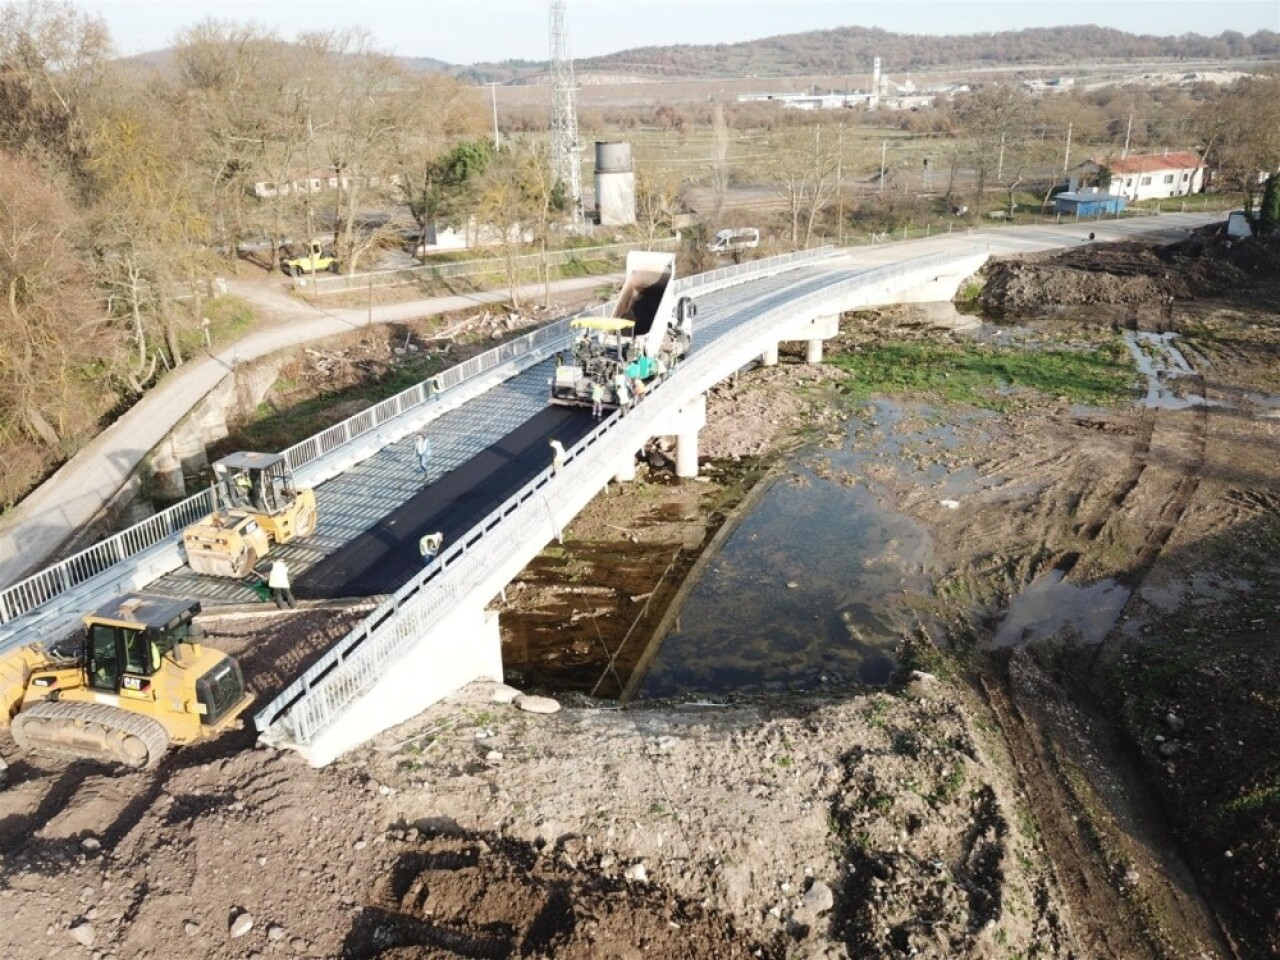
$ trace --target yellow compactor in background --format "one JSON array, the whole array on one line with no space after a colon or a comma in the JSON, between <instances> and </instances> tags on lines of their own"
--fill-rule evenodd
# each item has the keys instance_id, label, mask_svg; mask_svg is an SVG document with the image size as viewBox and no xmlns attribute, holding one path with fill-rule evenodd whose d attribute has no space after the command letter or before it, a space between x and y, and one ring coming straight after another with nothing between
<instances>
[{"instance_id":1,"label":"yellow compactor in background","mask_svg":"<svg viewBox=\"0 0 1280 960\"><path fill-rule=\"evenodd\" d=\"M199 602L137 593L117 598L85 617L86 632L48 651L37 643L0 656L0 725L8 724L18 747L34 752L120 763L139 769L156 764L170 743L186 744L205 739L229 727L252 702L236 659L201 644L202 630L193 621L202 608Z\"/></svg>"},{"instance_id":2,"label":"yellow compactor in background","mask_svg":"<svg viewBox=\"0 0 1280 960\"><path fill-rule=\"evenodd\" d=\"M245 578L268 552L271 542L283 543L313 534L317 523L316 500L313 489L297 489L287 462L282 455L239 451L213 463L213 513L184 530L184 546L188 563L194 572L222 577Z\"/></svg>"}]
</instances>

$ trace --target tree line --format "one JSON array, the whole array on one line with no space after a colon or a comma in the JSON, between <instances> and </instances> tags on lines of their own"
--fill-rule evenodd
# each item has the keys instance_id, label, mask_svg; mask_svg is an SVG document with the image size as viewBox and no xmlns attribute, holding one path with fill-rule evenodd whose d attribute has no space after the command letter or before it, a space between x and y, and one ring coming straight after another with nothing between
<instances>
[{"instance_id":1,"label":"tree line","mask_svg":"<svg viewBox=\"0 0 1280 960\"><path fill-rule=\"evenodd\" d=\"M68 3L31 1L0 6L0 286L0 505L10 505L165 370L182 364L201 343L211 279L235 270L239 252L256 243L273 259L283 240L317 240L335 248L343 263L354 268L392 227L368 220L367 211L400 207L424 219L443 211L460 188L453 149L460 140L485 135L488 119L480 93L447 76L411 74L357 30L303 34L289 44L264 28L211 20L182 31L160 65L116 58L104 23ZM321 176L334 190L260 192L255 185L304 177Z\"/></svg>"},{"instance_id":2,"label":"tree line","mask_svg":"<svg viewBox=\"0 0 1280 960\"><path fill-rule=\"evenodd\" d=\"M1217 59L1274 58L1280 55L1280 33L1262 30L1250 35L1228 30L1213 38L1190 34L1168 37L1137 35L1099 26L1064 26L955 36L897 34L876 28L850 27L800 33L729 44L644 47L577 61L578 70L663 76L783 76L815 74L866 76L876 56L894 73L940 67L956 68L975 65L1091 63L1151 59Z\"/></svg>"},{"instance_id":3,"label":"tree line","mask_svg":"<svg viewBox=\"0 0 1280 960\"><path fill-rule=\"evenodd\" d=\"M357 30L305 33L288 43L264 28L209 19L180 33L162 59L120 60L101 20L57 0L31 0L0 6L0 324L0 508L12 504L169 369L182 365L204 343L202 325L225 305L209 299L211 279L233 272L248 249L273 266L286 239L331 247L347 271L369 264L380 244L395 242L406 219L423 232L431 222L498 231L510 286L516 295L516 240L530 235L541 251L558 238L571 211L563 186L552 178L544 135L550 112L503 113L504 144L495 147L485 93L440 72L414 73ZM651 241L667 229L695 185L710 189L709 223L718 225L733 183L770 185L785 211L778 222L786 246L803 247L820 231L865 216L887 223L911 210L921 188L918 156L910 178L893 157L871 198L855 202L846 185L880 175L886 125L897 125L910 143L925 138L932 186L952 208L978 206L994 190L1009 202L1047 169L1058 170L1070 139L1080 159L1093 147L1193 146L1252 202L1262 187L1257 172L1280 169L1280 77L1258 75L1223 91L1206 86L1174 91L1095 91L1034 99L1013 84L991 84L931 109L908 113L802 113L767 104L709 102L582 110L583 134L649 128L682 142L706 142L703 158L637 154L637 237ZM730 147L746 140L752 153L738 161ZM283 186L323 181L321 191Z\"/></svg>"}]
</instances>

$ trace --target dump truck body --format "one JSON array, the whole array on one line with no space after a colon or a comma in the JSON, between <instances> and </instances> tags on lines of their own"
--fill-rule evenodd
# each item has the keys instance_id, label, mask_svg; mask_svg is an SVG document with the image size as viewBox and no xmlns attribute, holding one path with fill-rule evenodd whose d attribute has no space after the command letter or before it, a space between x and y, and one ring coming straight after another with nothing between
<instances>
[{"instance_id":1,"label":"dump truck body","mask_svg":"<svg viewBox=\"0 0 1280 960\"><path fill-rule=\"evenodd\" d=\"M612 316L574 320L573 327L579 331L569 357L560 356L552 381L551 398L552 404L591 407L594 386L598 384L604 393L604 406L614 408L620 404L620 382L629 393L636 380L647 383L674 367L687 352L692 342L692 320L697 311L692 299L674 297L675 255L637 250L628 254L624 283Z\"/></svg>"}]
</instances>

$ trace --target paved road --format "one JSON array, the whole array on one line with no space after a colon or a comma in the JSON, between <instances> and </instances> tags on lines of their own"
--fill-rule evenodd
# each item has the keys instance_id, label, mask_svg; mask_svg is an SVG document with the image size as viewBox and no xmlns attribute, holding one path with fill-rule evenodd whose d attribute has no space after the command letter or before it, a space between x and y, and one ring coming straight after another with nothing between
<instances>
[{"instance_id":1,"label":"paved road","mask_svg":"<svg viewBox=\"0 0 1280 960\"><path fill-rule=\"evenodd\" d=\"M459 310L482 304L508 301L507 290L441 297L363 308L318 307L290 298L279 286L231 281L230 291L247 300L271 319L271 324L216 352L188 362L163 381L0 520L0 588L10 585L42 566L78 533L88 527L121 489L145 456L206 396L240 364L315 340L376 324L398 322ZM552 285L553 295L590 290L619 282L620 274L560 281ZM542 284L521 288L521 296L532 299L543 295Z\"/></svg>"},{"instance_id":2,"label":"paved road","mask_svg":"<svg viewBox=\"0 0 1280 960\"><path fill-rule=\"evenodd\" d=\"M281 321L211 356L183 366L0 522L0 587L14 582L58 549L76 531L84 528L117 491L143 458L188 411L240 363L302 342L365 326L370 318L367 308L319 308L297 302L282 293L235 286L235 290ZM928 239L852 248L838 261L843 266L871 267L927 254L954 251L976 241L988 242L996 255L1034 252L1084 242L1093 231L1101 241L1139 237L1175 239L1221 215L1168 214L1161 217L982 230L973 236L962 230ZM452 310L479 302L505 300L504 292L373 307L372 322L383 323ZM594 287L612 278L595 277L555 285L562 291ZM541 285L525 289L528 297L540 294Z\"/></svg>"},{"instance_id":3,"label":"paved road","mask_svg":"<svg viewBox=\"0 0 1280 960\"><path fill-rule=\"evenodd\" d=\"M465 534L548 466L552 453L549 442L553 437L569 449L597 424L588 410L548 407L458 467L424 487L423 491L295 579L295 592L301 598L340 598L390 593L408 581L420 567L419 539L435 530L444 534L446 545Z\"/></svg>"}]
</instances>

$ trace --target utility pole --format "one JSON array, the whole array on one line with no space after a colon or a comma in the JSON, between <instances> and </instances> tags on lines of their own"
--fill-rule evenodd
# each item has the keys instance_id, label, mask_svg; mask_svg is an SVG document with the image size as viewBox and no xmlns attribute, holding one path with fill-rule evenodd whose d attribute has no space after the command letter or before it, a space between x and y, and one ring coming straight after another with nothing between
<instances>
[{"instance_id":1,"label":"utility pole","mask_svg":"<svg viewBox=\"0 0 1280 960\"><path fill-rule=\"evenodd\" d=\"M1126 158L1128 153L1133 120L1133 112L1129 113L1124 146L1121 159Z\"/></svg>"},{"instance_id":2,"label":"utility pole","mask_svg":"<svg viewBox=\"0 0 1280 960\"><path fill-rule=\"evenodd\" d=\"M494 145L496 151L501 145L496 104L496 90L497 82L493 81L488 84L491 88L492 112Z\"/></svg>"},{"instance_id":3,"label":"utility pole","mask_svg":"<svg viewBox=\"0 0 1280 960\"><path fill-rule=\"evenodd\" d=\"M1003 162L1005 146L1005 134L1002 130L1000 138L998 160L997 179L998 183L1002 181Z\"/></svg>"},{"instance_id":4,"label":"utility pole","mask_svg":"<svg viewBox=\"0 0 1280 960\"><path fill-rule=\"evenodd\" d=\"M838 206L837 219L837 243L843 245L843 203L842 180L842 168L843 150L842 146L843 136L843 121L838 126L837 155L837 168L836 172L837 184L837 202Z\"/></svg>"},{"instance_id":5,"label":"utility pole","mask_svg":"<svg viewBox=\"0 0 1280 960\"><path fill-rule=\"evenodd\" d=\"M1069 168L1069 163L1071 147L1071 143L1073 128L1073 123L1069 121L1066 143L1066 148L1064 158L1064 165L1063 174L1066 175Z\"/></svg>"}]
</instances>

